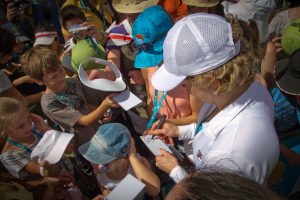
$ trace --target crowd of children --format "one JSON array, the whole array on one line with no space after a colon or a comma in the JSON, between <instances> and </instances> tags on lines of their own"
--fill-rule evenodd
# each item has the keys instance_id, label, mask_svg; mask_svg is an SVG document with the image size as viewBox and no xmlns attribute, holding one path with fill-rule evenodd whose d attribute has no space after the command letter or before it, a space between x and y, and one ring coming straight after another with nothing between
<instances>
[{"instance_id":1,"label":"crowd of children","mask_svg":"<svg viewBox=\"0 0 300 200\"><path fill-rule=\"evenodd\" d=\"M3 189L5 184L22 184L32 195L30 199L103 199L129 174L135 177L145 185L145 199L280 199L288 196L297 198L300 160L299 150L300 96L300 3L296 1L262 0L256 1L240 0L230 1L208 0L2 0L0 4L0 72L0 198L11 199L22 199ZM119 70L126 88L143 101L129 110L123 108L117 98L121 91L103 89L85 84L80 71L87 72L87 80L97 85L97 80L106 80L108 84L116 82L118 76L115 70ZM150 135L155 139L160 139L185 156L181 161L173 154L160 148L160 155L154 155L139 137ZM95 62L91 58L107 60L117 68ZM282 163L286 163L288 171L282 170ZM291 172L292 176L282 176Z\"/></svg>"}]
</instances>

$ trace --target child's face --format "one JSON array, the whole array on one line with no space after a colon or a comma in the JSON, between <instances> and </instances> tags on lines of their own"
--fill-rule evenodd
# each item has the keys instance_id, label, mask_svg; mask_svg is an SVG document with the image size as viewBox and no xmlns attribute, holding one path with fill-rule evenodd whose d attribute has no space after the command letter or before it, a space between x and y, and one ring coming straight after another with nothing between
<instances>
[{"instance_id":1,"label":"child's face","mask_svg":"<svg viewBox=\"0 0 300 200\"><path fill-rule=\"evenodd\" d=\"M32 134L32 121L29 112L24 108L20 108L17 115L12 119L11 123L8 128L7 131L8 136L14 140L21 140L30 137Z\"/></svg>"},{"instance_id":2,"label":"child's face","mask_svg":"<svg viewBox=\"0 0 300 200\"><path fill-rule=\"evenodd\" d=\"M60 64L59 68L55 71L46 73L43 77L43 82L45 86L54 92L60 92L64 90L65 86L65 71L62 65Z\"/></svg>"}]
</instances>

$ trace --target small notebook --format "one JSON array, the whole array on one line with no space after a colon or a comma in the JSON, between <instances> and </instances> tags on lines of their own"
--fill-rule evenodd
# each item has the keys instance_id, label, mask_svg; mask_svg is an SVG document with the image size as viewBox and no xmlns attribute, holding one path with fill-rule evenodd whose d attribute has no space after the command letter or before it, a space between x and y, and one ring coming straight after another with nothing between
<instances>
[{"instance_id":1,"label":"small notebook","mask_svg":"<svg viewBox=\"0 0 300 200\"><path fill-rule=\"evenodd\" d=\"M179 161L183 161L184 157L181 153L176 150L176 148L171 145L169 145L162 141L161 139L157 138L152 138L152 135L148 135L144 136L140 136L141 139L150 150L155 156L160 155L160 149L163 149L174 155Z\"/></svg>"},{"instance_id":2,"label":"small notebook","mask_svg":"<svg viewBox=\"0 0 300 200\"><path fill-rule=\"evenodd\" d=\"M167 144L162 141L162 140L158 138L153 138L152 140L152 135L148 135L144 136L140 136L141 139L150 150L155 156L160 155L160 149L163 149L169 152L169 153L173 153L172 152L169 148Z\"/></svg>"},{"instance_id":3,"label":"small notebook","mask_svg":"<svg viewBox=\"0 0 300 200\"><path fill-rule=\"evenodd\" d=\"M136 178L129 174L106 196L105 200L143 200L145 191L145 184L140 181Z\"/></svg>"},{"instance_id":4,"label":"small notebook","mask_svg":"<svg viewBox=\"0 0 300 200\"><path fill-rule=\"evenodd\" d=\"M126 111L132 108L133 107L137 106L138 104L142 103L142 100L138 98L138 97L128 90L126 90L116 96L113 97L113 101L114 100Z\"/></svg>"}]
</instances>

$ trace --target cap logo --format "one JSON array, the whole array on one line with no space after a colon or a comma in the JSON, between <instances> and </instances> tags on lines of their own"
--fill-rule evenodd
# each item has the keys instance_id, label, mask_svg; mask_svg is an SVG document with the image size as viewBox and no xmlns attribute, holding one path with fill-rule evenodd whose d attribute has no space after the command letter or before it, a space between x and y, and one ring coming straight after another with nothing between
<instances>
[{"instance_id":1,"label":"cap logo","mask_svg":"<svg viewBox=\"0 0 300 200\"><path fill-rule=\"evenodd\" d=\"M137 34L136 36L137 40L136 38L138 45L145 43L144 42L144 36L140 34Z\"/></svg>"}]
</instances>

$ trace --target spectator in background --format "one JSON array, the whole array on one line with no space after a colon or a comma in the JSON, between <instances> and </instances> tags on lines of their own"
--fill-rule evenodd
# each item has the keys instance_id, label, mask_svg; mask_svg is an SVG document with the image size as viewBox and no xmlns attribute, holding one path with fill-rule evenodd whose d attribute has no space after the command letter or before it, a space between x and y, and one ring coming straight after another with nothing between
<instances>
[{"instance_id":1,"label":"spectator in background","mask_svg":"<svg viewBox=\"0 0 300 200\"><path fill-rule=\"evenodd\" d=\"M105 0L101 1L97 0L66 0L62 7L62 9L67 6L72 5L77 7L83 12L86 19L86 20L83 21L89 22L95 25L96 25L97 29L103 31L104 31L109 27L112 22L114 17L109 5L107 1ZM69 39L70 35L67 31L69 29L65 29L66 27L62 24L63 25L63 29L62 29L65 39Z\"/></svg>"},{"instance_id":2,"label":"spectator in background","mask_svg":"<svg viewBox=\"0 0 300 200\"><path fill-rule=\"evenodd\" d=\"M203 12L215 14L220 16L224 16L223 6L221 4L219 0L196 0L198 1L190 0L183 0L183 3L187 5L188 7L188 14Z\"/></svg>"},{"instance_id":3,"label":"spectator in background","mask_svg":"<svg viewBox=\"0 0 300 200\"><path fill-rule=\"evenodd\" d=\"M228 13L232 14L240 19L244 21L253 20L257 25L259 31L260 45L264 45L267 39L268 35L268 18L270 14L275 7L275 3L274 0L241 0L237 3L233 3L228 1L223 1L222 4L224 6L224 10L225 14L229 14Z\"/></svg>"},{"instance_id":4,"label":"spectator in background","mask_svg":"<svg viewBox=\"0 0 300 200\"><path fill-rule=\"evenodd\" d=\"M188 6L181 1L183 0L161 0L160 3L160 4L165 10L172 18L174 22L175 22L184 17L187 15L187 8Z\"/></svg>"},{"instance_id":5,"label":"spectator in background","mask_svg":"<svg viewBox=\"0 0 300 200\"><path fill-rule=\"evenodd\" d=\"M43 93L32 94L34 95L29 95L25 97L14 87L8 77L11 73L7 68L14 64L11 63L11 62L13 50L16 43L16 40L14 35L8 31L2 28L0 28L0 62L1 66L0 71L0 96L5 97L11 97L16 98L22 100L26 100L26 103L30 106L40 102L41 97Z\"/></svg>"},{"instance_id":6,"label":"spectator in background","mask_svg":"<svg viewBox=\"0 0 300 200\"><path fill-rule=\"evenodd\" d=\"M292 7L288 9L282 11L276 14L271 21L268 26L268 35L271 40L277 35L280 35L284 29L286 27L291 24L291 22L295 20L300 18L300 8L299 3L296 7Z\"/></svg>"}]
</instances>

